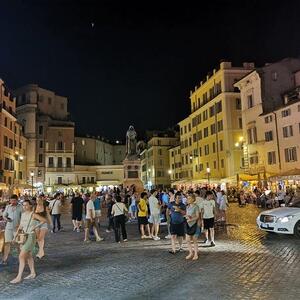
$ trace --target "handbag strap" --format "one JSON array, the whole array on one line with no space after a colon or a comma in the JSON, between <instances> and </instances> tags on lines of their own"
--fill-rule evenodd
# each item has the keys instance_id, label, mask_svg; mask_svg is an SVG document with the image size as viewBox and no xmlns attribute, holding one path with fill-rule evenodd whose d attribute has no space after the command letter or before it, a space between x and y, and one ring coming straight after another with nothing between
<instances>
[{"instance_id":1,"label":"handbag strap","mask_svg":"<svg viewBox=\"0 0 300 300\"><path fill-rule=\"evenodd\" d=\"M120 209L120 208L117 203L115 203L121 213L124 214L124 210Z\"/></svg>"}]
</instances>

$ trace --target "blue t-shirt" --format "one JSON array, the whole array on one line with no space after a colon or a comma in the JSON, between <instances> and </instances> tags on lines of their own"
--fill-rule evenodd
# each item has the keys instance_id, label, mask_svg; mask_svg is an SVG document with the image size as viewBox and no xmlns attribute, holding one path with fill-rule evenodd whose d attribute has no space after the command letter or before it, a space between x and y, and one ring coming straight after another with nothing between
<instances>
[{"instance_id":1,"label":"blue t-shirt","mask_svg":"<svg viewBox=\"0 0 300 300\"><path fill-rule=\"evenodd\" d=\"M94 201L94 206L95 210L101 210L101 201L99 197L97 197Z\"/></svg>"},{"instance_id":2,"label":"blue t-shirt","mask_svg":"<svg viewBox=\"0 0 300 300\"><path fill-rule=\"evenodd\" d=\"M162 196L162 200L165 205L168 205L169 201L169 197L168 194L164 193Z\"/></svg>"},{"instance_id":3,"label":"blue t-shirt","mask_svg":"<svg viewBox=\"0 0 300 300\"><path fill-rule=\"evenodd\" d=\"M170 210L171 214L171 223L174 224L180 224L184 222L185 220L183 215L181 214L183 213L177 212L175 211L174 206L178 206L180 209L185 211L186 210L186 206L181 202L177 205L175 202L171 202L170 204L169 202L168 209Z\"/></svg>"}]
</instances>

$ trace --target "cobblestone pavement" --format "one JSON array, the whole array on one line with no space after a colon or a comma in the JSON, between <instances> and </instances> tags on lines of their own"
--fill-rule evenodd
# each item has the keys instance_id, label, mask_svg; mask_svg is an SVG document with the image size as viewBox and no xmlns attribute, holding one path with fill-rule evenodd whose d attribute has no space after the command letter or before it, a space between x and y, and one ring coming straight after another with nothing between
<instances>
[{"instance_id":1,"label":"cobblestone pavement","mask_svg":"<svg viewBox=\"0 0 300 300\"><path fill-rule=\"evenodd\" d=\"M137 224L131 224L127 226L129 234L129 243L114 244L112 233L105 233L102 226L101 233L105 241L98 243L83 244L83 233L72 232L69 222L69 216L65 216L63 220L65 231L55 234L49 234L47 238L46 256L44 260L36 262L37 278L17 285L12 285L8 283L17 273L17 258L11 258L9 267L0 267L0 299L128 299L261 299L300 299L300 241L292 236L269 234L260 231L256 228L255 219L260 210L252 206L240 208L235 204L231 204L228 215L228 227L218 230L216 240L216 247L205 247L200 243L200 259L195 262L185 260L185 252L179 253L174 256L168 253L171 241L163 239L161 241L143 240L138 239ZM161 236L165 236L166 226L162 226L163 230Z\"/></svg>"}]
</instances>

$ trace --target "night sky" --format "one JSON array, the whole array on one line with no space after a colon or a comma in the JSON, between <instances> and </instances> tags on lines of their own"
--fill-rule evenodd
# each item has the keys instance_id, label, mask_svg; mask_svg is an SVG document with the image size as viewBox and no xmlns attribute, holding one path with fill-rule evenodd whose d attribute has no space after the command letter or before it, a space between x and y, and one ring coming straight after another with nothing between
<instances>
[{"instance_id":1,"label":"night sky","mask_svg":"<svg viewBox=\"0 0 300 300\"><path fill-rule=\"evenodd\" d=\"M300 56L300 1L207 1L207 6L200 1L181 1L176 5L174 1L141 1L137 2L127 1L0 1L0 76L11 89L30 83L35 83L58 94L69 97L69 109L78 134L86 133L105 136L111 139L123 139L129 125L133 124L140 135L147 129L165 129L174 125L189 114L189 92L197 84L223 59L232 61L236 65L244 61L253 61L258 65L268 62L272 62L288 56ZM194 3L203 4L197 7Z\"/></svg>"}]
</instances>

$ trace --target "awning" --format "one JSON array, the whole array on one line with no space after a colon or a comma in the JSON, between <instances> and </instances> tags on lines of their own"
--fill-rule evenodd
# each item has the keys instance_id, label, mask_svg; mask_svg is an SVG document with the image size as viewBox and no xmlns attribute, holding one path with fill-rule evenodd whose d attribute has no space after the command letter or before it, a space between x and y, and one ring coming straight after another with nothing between
<instances>
[{"instance_id":1,"label":"awning","mask_svg":"<svg viewBox=\"0 0 300 300\"><path fill-rule=\"evenodd\" d=\"M294 168L294 169L279 173L279 174L269 177L269 180L273 181L284 180L295 180L300 181L300 169Z\"/></svg>"}]
</instances>

